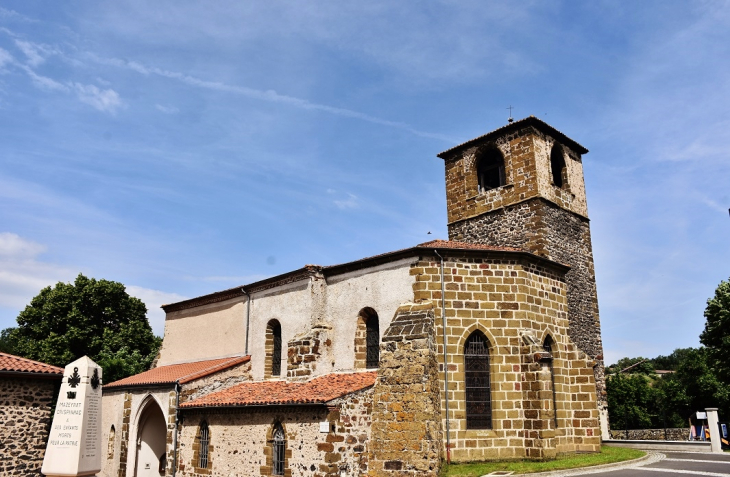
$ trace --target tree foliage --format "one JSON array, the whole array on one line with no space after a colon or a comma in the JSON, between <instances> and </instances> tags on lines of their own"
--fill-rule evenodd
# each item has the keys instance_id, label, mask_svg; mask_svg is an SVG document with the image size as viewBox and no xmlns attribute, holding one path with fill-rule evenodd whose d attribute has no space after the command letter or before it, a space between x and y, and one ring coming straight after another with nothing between
<instances>
[{"instance_id":1,"label":"tree foliage","mask_svg":"<svg viewBox=\"0 0 730 477\"><path fill-rule=\"evenodd\" d=\"M709 356L713 362L714 367L722 377L726 383L730 383L730 280L721 282L715 291L715 295L707 301L707 306L704 313L706 320L705 328L700 337L701 343L707 347L709 352Z\"/></svg>"},{"instance_id":2,"label":"tree foliage","mask_svg":"<svg viewBox=\"0 0 730 477\"><path fill-rule=\"evenodd\" d=\"M62 367L86 354L104 368L104 382L109 382L147 370L155 357L161 343L161 338L155 337L146 317L147 307L138 299L128 295L123 284L112 281L88 278L80 273L73 283L58 283L53 287L45 287L17 317L18 327L2 331L14 347L14 354Z\"/></svg>"}]
</instances>

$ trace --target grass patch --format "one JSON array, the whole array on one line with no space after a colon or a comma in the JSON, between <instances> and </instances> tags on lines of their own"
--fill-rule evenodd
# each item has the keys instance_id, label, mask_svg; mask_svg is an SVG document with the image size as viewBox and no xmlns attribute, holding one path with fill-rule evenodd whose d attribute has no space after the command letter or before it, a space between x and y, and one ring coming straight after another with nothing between
<instances>
[{"instance_id":1,"label":"grass patch","mask_svg":"<svg viewBox=\"0 0 730 477\"><path fill-rule=\"evenodd\" d=\"M480 462L444 465L441 475L445 477L477 477L497 471L512 471L518 474L551 471L569 469L619 462L642 457L646 453L636 449L608 446L601 446L601 453L591 454L573 454L559 457L555 460L545 461L530 461L526 460L494 462Z\"/></svg>"}]
</instances>

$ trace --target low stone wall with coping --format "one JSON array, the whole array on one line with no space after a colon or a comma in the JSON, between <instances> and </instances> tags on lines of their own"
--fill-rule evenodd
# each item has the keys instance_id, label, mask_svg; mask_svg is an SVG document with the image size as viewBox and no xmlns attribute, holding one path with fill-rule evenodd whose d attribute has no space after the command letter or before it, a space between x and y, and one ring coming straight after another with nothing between
<instances>
[{"instance_id":1,"label":"low stone wall with coping","mask_svg":"<svg viewBox=\"0 0 730 477\"><path fill-rule=\"evenodd\" d=\"M620 440L655 440L678 441L685 441L689 440L690 428L668 428L666 429L653 429L623 430L610 430L611 439Z\"/></svg>"}]
</instances>

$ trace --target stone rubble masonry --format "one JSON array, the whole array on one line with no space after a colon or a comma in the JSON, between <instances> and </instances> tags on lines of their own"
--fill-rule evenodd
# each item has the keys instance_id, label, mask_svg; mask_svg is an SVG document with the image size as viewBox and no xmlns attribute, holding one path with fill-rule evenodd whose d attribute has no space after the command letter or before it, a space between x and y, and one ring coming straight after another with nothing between
<instances>
[{"instance_id":1,"label":"stone rubble masonry","mask_svg":"<svg viewBox=\"0 0 730 477\"><path fill-rule=\"evenodd\" d=\"M407 304L399 307L381 342L378 376L374 389L372 419L372 437L369 455L369 476L439 476L442 457L442 439L440 409L440 398L433 306L429 302L420 304Z\"/></svg>"},{"instance_id":2,"label":"stone rubble masonry","mask_svg":"<svg viewBox=\"0 0 730 477\"><path fill-rule=\"evenodd\" d=\"M314 326L308 333L302 334L287 343L287 380L292 381L305 381L309 379L314 375L317 368L317 363L321 356L325 348L329 348L331 344L329 337L331 326L324 324L320 324Z\"/></svg>"},{"instance_id":3,"label":"stone rubble masonry","mask_svg":"<svg viewBox=\"0 0 730 477\"><path fill-rule=\"evenodd\" d=\"M446 157L445 162L449 239L482 244L518 247L572 267L567 276L568 317L570 322L569 335L579 349L596 360L595 375L599 406L604 412L607 407L602 346L591 237L586 202L581 155L562 144L566 167L566 184L561 188L555 186L550 178L550 153L557 140L532 127L528 126L496 139L494 143L504 155L507 184L502 187L479 193L477 189L476 158L480 149L488 144L477 145L454 157Z\"/></svg>"},{"instance_id":4,"label":"stone rubble masonry","mask_svg":"<svg viewBox=\"0 0 730 477\"><path fill-rule=\"evenodd\" d=\"M45 450L51 418L51 407L58 380L0 377L0 456L0 476L39 476Z\"/></svg>"},{"instance_id":5,"label":"stone rubble masonry","mask_svg":"<svg viewBox=\"0 0 730 477\"><path fill-rule=\"evenodd\" d=\"M678 441L687 441L690 434L690 428L668 428L666 429L650 429L628 430L628 439L625 430L611 430L610 433L612 439L621 440L655 440Z\"/></svg>"},{"instance_id":6,"label":"stone rubble masonry","mask_svg":"<svg viewBox=\"0 0 730 477\"><path fill-rule=\"evenodd\" d=\"M447 257L444 263L447 355L450 442L452 461L463 461L528 458L541 459L568 452L597 452L600 447L599 418L593 367L596 363L576 347L568 333L566 285L562 271L537 265L530 259ZM466 340L476 329L487 335L490 346L492 429L466 429L464 347ZM414 299L433 304L436 321L435 337L441 387L444 381L440 265L436 257L424 257L410 269L415 278ZM543 363L535 360L535 353L542 352L542 346L548 334L553 338L553 364L558 428L555 424L550 373ZM445 397L442 392L442 428L446 428ZM374 420L378 409L376 400Z\"/></svg>"},{"instance_id":7,"label":"stone rubble masonry","mask_svg":"<svg viewBox=\"0 0 730 477\"><path fill-rule=\"evenodd\" d=\"M249 476L270 476L272 471L272 434L274 423L280 422L286 433L285 476L320 477L339 477L344 470L347 475L366 475L368 468L368 444L370 440L370 431L373 388L369 388L332 401L328 405L263 407L230 409L216 408L186 411L180 429L179 458L179 475L187 477L207 475L218 476L242 475ZM195 467L196 460L198 425L205 419L210 429L211 466L203 472ZM329 432L320 432L320 423L327 421Z\"/></svg>"}]
</instances>

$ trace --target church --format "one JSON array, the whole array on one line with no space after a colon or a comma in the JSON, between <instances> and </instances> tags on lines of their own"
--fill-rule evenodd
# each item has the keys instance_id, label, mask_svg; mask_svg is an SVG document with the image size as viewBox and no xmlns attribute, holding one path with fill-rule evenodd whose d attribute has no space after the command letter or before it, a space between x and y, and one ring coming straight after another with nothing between
<instances>
[{"instance_id":1,"label":"church","mask_svg":"<svg viewBox=\"0 0 730 477\"><path fill-rule=\"evenodd\" d=\"M608 429L603 357L593 257L582 161L588 149L532 115L438 154L444 165L449 240L437 240L336 265L310 265L271 278L164 306L166 317L163 343L153 369L103 386L103 477L179 476L438 476L443 461L457 462L496 459L546 459L565 453L597 452Z\"/></svg>"}]
</instances>

